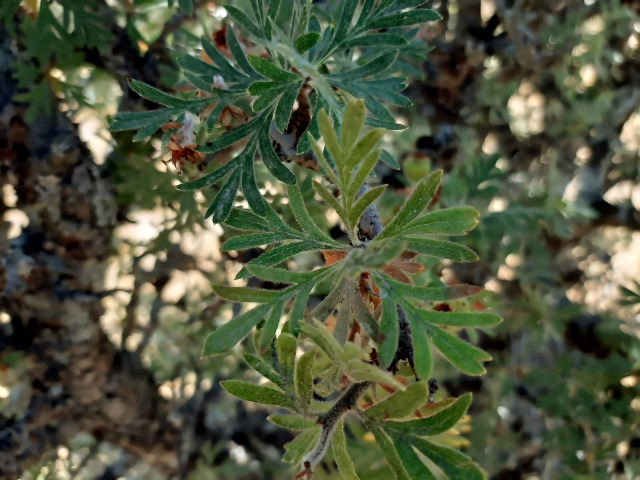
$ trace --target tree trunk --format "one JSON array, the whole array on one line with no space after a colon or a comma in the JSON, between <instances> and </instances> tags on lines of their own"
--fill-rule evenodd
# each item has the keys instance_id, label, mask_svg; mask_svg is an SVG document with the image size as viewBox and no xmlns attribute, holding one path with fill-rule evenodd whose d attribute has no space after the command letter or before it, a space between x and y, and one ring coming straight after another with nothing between
<instances>
[{"instance_id":1,"label":"tree trunk","mask_svg":"<svg viewBox=\"0 0 640 480\"><path fill-rule=\"evenodd\" d=\"M20 363L13 368L24 369L23 386L27 392L22 410L7 417L0 412L0 479L13 479L57 445L65 444L79 432L89 432L99 439L109 441L135 454L150 465L170 475L177 472L180 432L167 422L168 406L158 395L153 379L144 369L137 355L117 350L108 340L100 325L104 272L111 249L111 239L116 220L116 199L106 171L95 164L88 149L81 142L75 127L66 116L58 112L50 118L41 118L28 127L23 120L24 108L11 102L15 87L9 68L0 72L0 161L4 200L0 212L4 218L16 218L18 212L25 214L29 224L15 232L5 220L0 226L0 313L0 359L16 351L23 355ZM9 40L4 40L0 53L5 59L9 53Z\"/></svg>"}]
</instances>

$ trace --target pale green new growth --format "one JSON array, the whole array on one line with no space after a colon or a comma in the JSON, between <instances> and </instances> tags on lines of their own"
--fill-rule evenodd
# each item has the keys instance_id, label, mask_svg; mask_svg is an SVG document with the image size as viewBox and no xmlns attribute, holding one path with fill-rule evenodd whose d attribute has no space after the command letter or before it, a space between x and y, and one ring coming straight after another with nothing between
<instances>
[{"instance_id":1,"label":"pale green new growth","mask_svg":"<svg viewBox=\"0 0 640 480\"><path fill-rule=\"evenodd\" d=\"M249 0L249 10L225 4L229 17L226 33L228 51L222 53L207 34L200 39L207 62L198 55L182 55L177 59L185 80L194 87L173 95L133 79L129 85L139 95L164 107L154 112L121 113L114 117L111 130L138 130L134 140L143 140L170 122L181 122L186 115L202 118L201 138L173 160L178 167L206 155L210 171L177 187L188 196L195 190L216 188L204 216L225 227L224 251L259 249L256 257L242 267L236 279L253 278L251 287L213 285L213 292L226 301L258 304L216 328L205 340L203 355L219 355L235 347L254 331L252 352L242 354L246 363L268 381L264 386L231 379L220 384L240 399L288 409L292 415L273 415L268 419L279 426L302 432L285 447L284 460L295 465L307 478L329 450L343 479L357 479L360 467L351 460L345 428L349 428L348 412L353 412L371 433L397 479L436 479L422 456L427 457L448 479L483 479L483 472L463 454L425 439L446 433L458 423L471 403L471 395L431 402L428 382L436 350L464 374L481 375L489 355L458 337L456 329L491 327L502 320L493 313L472 311L463 300L483 290L469 285L444 286L437 278L411 277L423 268L425 256L462 262L477 260L476 253L451 239L471 232L478 222L478 211L465 205L444 209L434 199L445 175L440 170L421 180L399 210L388 219L379 217L376 203L386 193L386 185L372 185L372 173L379 159L396 169L400 164L379 146L386 132L402 129L386 106L412 106L405 96L407 61L421 62L431 47L414 38L419 30L405 28L442 18L414 1L337 0L325 12L306 0ZM338 215L346 241L329 234L311 203L315 194ZM289 269L298 254L322 251L325 264L297 271ZM270 189L261 189L267 171L286 192L289 207L273 204ZM311 168L318 174L302 183L297 169L288 166L292 161ZM415 376L397 377L398 364L407 362ZM240 39L249 41L259 50L248 56ZM452 302L451 311L437 311L436 302ZM217 154L225 149L231 154L222 165ZM369 233L362 225L379 225ZM168 131L163 142L174 141ZM250 210L237 207L245 200ZM182 0L187 12L192 3Z\"/></svg>"}]
</instances>

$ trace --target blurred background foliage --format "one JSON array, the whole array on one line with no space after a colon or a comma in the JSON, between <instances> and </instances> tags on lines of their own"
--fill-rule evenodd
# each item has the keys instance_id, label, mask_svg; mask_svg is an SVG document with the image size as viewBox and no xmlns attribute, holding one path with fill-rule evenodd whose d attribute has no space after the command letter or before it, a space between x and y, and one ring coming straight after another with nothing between
<instances>
[{"instance_id":1,"label":"blurred background foliage","mask_svg":"<svg viewBox=\"0 0 640 480\"><path fill-rule=\"evenodd\" d=\"M473 340L494 357L484 378L462 376L440 360L434 373L448 395L474 394L470 424L459 426L467 441L453 435L448 441L466 450L494 479L640 479L640 127L640 3L636 0L433 0L425 4L443 14L444 21L421 27L420 37L435 48L426 63L414 65L421 78L412 81L407 92L415 106L396 110L397 120L410 127L388 139L404 170L396 171L382 165L377 174L391 186L380 204L382 218L388 218L419 179L438 167L446 170L440 201L444 206L471 205L481 210L481 224L465 241L481 258L473 264L449 264L437 273L445 280L485 286L484 305L498 309L506 321ZM200 35L211 35L225 27L224 4L196 0L192 17L161 0L31 1L9 0L0 7L6 42L16 39L15 59L0 59L0 68L18 80L17 102L26 104L28 121L58 109L73 119L97 163L107 170L118 199L118 220L105 288L116 292L104 298L103 327L114 344L139 356L164 397L175 405L175 421L193 425L199 457L190 479L282 478L292 473L279 461L288 435L265 421L267 411L239 402L220 390L219 380L250 376L238 353L216 359L199 359L203 340L212 327L233 316L233 306L213 297L209 283L230 282L252 253L219 252L223 230L202 219L205 197L178 192L176 172L162 163L167 154L157 137L148 143L133 143L129 133L107 133L109 114L154 108L126 90L126 77L139 78L162 88L181 87L174 59L178 53L197 49ZM164 478L139 459L86 433L43 459L22 478ZM20 412L26 393L20 355L0 353L0 410ZM383 478L391 473L377 469L379 455L359 425L350 424L349 429L360 478ZM284 200L283 186L269 182L264 187L277 206ZM319 208L311 214L335 228L336 220ZM327 465L316 478L335 478L335 467ZM5 214L3 219L19 231L20 217ZM183 177L196 177L196 168L187 165ZM320 262L310 254L299 262Z\"/></svg>"}]
</instances>

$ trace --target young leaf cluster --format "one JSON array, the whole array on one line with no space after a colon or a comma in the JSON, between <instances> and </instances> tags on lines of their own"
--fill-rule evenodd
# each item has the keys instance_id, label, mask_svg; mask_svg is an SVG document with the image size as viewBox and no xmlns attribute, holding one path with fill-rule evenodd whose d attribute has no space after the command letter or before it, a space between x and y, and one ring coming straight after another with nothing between
<instances>
[{"instance_id":1,"label":"young leaf cluster","mask_svg":"<svg viewBox=\"0 0 640 480\"><path fill-rule=\"evenodd\" d=\"M202 51L200 56L184 55L178 58L178 63L192 91L180 98L135 80L130 81L131 88L141 96L166 107L157 111L120 113L114 116L111 131L137 130L134 140L139 141L147 138L169 122L179 121L186 112L199 115L206 124L205 134L196 148L200 154L213 154L238 144L241 152L230 162L197 181L184 184L180 189L193 190L219 184L221 188L207 212L217 224L224 221L230 212L228 201L241 189L252 210L260 215L265 215L265 205L257 186L254 169L255 156L259 154L270 173L280 181L291 185L296 179L282 163L282 159L291 160L300 155L311 155L311 136L319 136L319 112L324 108L337 123L342 117L346 98L352 97L363 99L369 114L364 120L367 124L388 129L400 129L385 104L408 106L412 103L401 93L406 87L405 79L396 73L411 70L408 63L397 59L418 56L422 58L429 49L424 43L411 41L418 31L405 28L441 18L435 11L417 8L421 2L394 0L386 0L377 4L372 0L343 0L327 13L306 2L294 0L251 0L251 11L245 12L232 5L224 6L236 29L226 25L223 46L206 37L201 38ZM386 152L382 152L382 160L397 168L399 164ZM251 41L255 42L254 54L247 54L246 50ZM241 43L237 34L240 29L246 35ZM381 191L367 194L368 200Z\"/></svg>"},{"instance_id":2,"label":"young leaf cluster","mask_svg":"<svg viewBox=\"0 0 640 480\"><path fill-rule=\"evenodd\" d=\"M365 111L364 101L352 101L345 108L339 135L324 111L318 116L325 151L313 140L313 150L336 196L318 181L313 184L317 193L337 212L350 239L349 245L335 241L310 217L297 184L288 186L289 204L299 228L287 225L269 205L264 218L247 210L233 209L224 224L242 233L224 242L223 250L238 250L268 245L273 247L245 265L238 278L250 277L277 286L273 289L213 285L216 294L229 301L259 304L212 331L205 343L203 355L220 354L233 347L257 327L254 343L257 355L244 355L248 364L272 383L260 387L235 380L224 383L226 390L243 399L291 409L293 415L272 417L274 422L303 432L288 446L284 459L311 471L329 450L329 444L340 470L353 473L353 466L341 436L345 411L355 409L373 434L398 478L435 478L416 451L430 459L452 479L463 471L471 478L482 478L482 472L464 455L423 438L448 431L461 418L470 403L470 395L426 411L428 388L423 380L407 387L392 375L399 360L407 360L415 370L416 378L428 379L433 364L432 345L460 371L474 376L484 373L483 363L491 357L458 337L455 330L495 326L501 319L493 313L461 311L438 311L433 306L440 302L451 302L474 295L482 289L468 285L438 286L416 286L405 272L415 271L417 263L406 263L420 253L438 258L467 261L477 258L469 249L449 240L449 236L463 235L476 226L478 212L469 206L427 211L442 179L441 170L419 183L407 201L374 239L362 242L358 235L358 221L363 211L379 197L382 189L362 189L379 155L380 129L363 130ZM276 267L301 251L323 250L326 266L300 273ZM380 385L397 392L361 413L357 407L359 395ZM332 286L320 302L311 306L310 298L326 285ZM361 345L378 350L378 357L373 363ZM305 344L306 352L296 360L295 350ZM338 398L333 404L318 398ZM423 418L411 419L417 410ZM362 339L356 345L354 332Z\"/></svg>"}]
</instances>

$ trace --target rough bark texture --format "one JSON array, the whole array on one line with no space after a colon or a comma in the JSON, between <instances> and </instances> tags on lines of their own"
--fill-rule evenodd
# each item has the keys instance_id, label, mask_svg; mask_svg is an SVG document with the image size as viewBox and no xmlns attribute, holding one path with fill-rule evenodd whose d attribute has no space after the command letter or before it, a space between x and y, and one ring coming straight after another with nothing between
<instances>
[{"instance_id":1,"label":"rough bark texture","mask_svg":"<svg viewBox=\"0 0 640 480\"><path fill-rule=\"evenodd\" d=\"M28 379L28 403L21 416L8 418L0 414L0 479L13 479L55 446L65 443L79 432L87 432L129 450L151 465L167 473L177 472L179 431L167 422L168 407L159 397L152 377L146 372L137 356L117 350L109 341L100 326L104 271L111 249L111 238L116 219L115 195L105 171L95 164L88 150L80 141L75 127L65 115L58 114L27 126L22 119L24 108L9 101L14 87L9 70L1 77L0 140L1 182L14 188L17 198L15 208L27 214L28 224L17 237L8 239L8 222L1 224L0 255L0 310L10 316L10 322L0 325L0 353L22 352ZM3 203L1 214L10 208ZM9 52L6 42L2 54Z\"/></svg>"}]
</instances>

